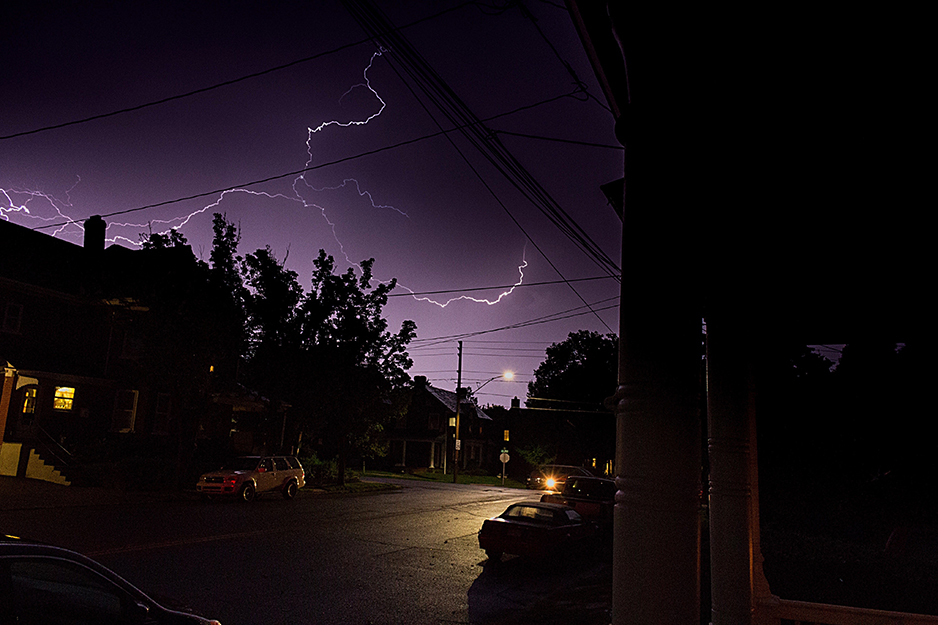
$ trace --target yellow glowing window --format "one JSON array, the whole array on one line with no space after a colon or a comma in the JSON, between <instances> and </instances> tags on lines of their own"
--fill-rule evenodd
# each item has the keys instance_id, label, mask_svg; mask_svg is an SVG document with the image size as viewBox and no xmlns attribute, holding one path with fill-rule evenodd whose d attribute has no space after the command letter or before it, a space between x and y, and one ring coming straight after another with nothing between
<instances>
[{"instance_id":1,"label":"yellow glowing window","mask_svg":"<svg viewBox=\"0 0 938 625\"><path fill-rule=\"evenodd\" d=\"M53 407L57 410L72 410L75 392L74 387L56 387L55 391Z\"/></svg>"},{"instance_id":2,"label":"yellow glowing window","mask_svg":"<svg viewBox=\"0 0 938 625\"><path fill-rule=\"evenodd\" d=\"M24 396L24 400L22 412L25 414L34 414L36 405L37 392L36 388L25 389Z\"/></svg>"}]
</instances>

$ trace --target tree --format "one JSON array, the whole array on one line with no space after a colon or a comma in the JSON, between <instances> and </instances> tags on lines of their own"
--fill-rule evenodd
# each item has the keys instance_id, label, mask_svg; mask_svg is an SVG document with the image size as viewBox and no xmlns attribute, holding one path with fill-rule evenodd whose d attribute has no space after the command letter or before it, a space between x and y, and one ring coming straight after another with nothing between
<instances>
[{"instance_id":1,"label":"tree","mask_svg":"<svg viewBox=\"0 0 938 625\"><path fill-rule=\"evenodd\" d=\"M582 330L570 333L566 339L547 348L546 358L534 372L534 380L529 383L527 406L532 407L557 407L601 410L603 401L614 394L617 382L617 368L618 338L614 335ZM576 403L562 405L538 400L538 398Z\"/></svg>"},{"instance_id":2,"label":"tree","mask_svg":"<svg viewBox=\"0 0 938 625\"><path fill-rule=\"evenodd\" d=\"M345 468L351 453L383 455L381 434L390 422L406 411L410 377L406 372L413 364L405 349L417 332L413 321L405 321L396 335L389 332L382 312L389 292L395 288L396 280L371 286L374 258L360 263L360 276L351 268L341 275L335 274L335 260L321 249L314 265L311 290L305 298L299 311L301 341L305 357L305 388L310 395L305 403L314 421L320 424L338 457L339 482L344 483Z\"/></svg>"},{"instance_id":3,"label":"tree","mask_svg":"<svg viewBox=\"0 0 938 625\"><path fill-rule=\"evenodd\" d=\"M286 268L283 261L278 260L268 246L245 256L241 263L241 271L247 290L245 297L245 314L247 333L247 357L248 381L267 399L268 411L255 430L262 435L261 443L269 447L274 447L274 426L279 423L281 432L286 425L279 418L287 403L291 404L297 386L303 383L298 377L300 354L300 327L298 311L304 295L296 272Z\"/></svg>"}]
</instances>

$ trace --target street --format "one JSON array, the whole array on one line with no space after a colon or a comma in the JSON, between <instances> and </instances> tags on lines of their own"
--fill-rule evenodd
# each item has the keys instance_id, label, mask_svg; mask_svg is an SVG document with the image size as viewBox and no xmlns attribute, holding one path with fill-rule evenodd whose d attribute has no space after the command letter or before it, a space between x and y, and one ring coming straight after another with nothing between
<instances>
[{"instance_id":1,"label":"street","mask_svg":"<svg viewBox=\"0 0 938 625\"><path fill-rule=\"evenodd\" d=\"M506 557L500 565L492 566L478 546L476 534L484 519L502 512L510 502L539 498L540 492L495 487L437 484L399 480L400 490L355 496L328 496L303 493L292 502L270 494L254 502L184 500L133 505L75 507L0 512L0 530L70 548L95 558L153 596L170 598L226 625L255 625L263 623L382 624L490 623L509 621L526 607L569 584L575 572L594 565L592 558L576 559L572 566Z\"/></svg>"}]
</instances>

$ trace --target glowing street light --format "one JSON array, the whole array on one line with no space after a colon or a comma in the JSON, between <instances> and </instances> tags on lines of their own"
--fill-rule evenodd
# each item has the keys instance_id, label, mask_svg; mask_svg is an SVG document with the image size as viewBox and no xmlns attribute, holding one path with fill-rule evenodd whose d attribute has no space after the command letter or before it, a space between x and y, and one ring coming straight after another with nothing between
<instances>
[{"instance_id":1,"label":"glowing street light","mask_svg":"<svg viewBox=\"0 0 938 625\"><path fill-rule=\"evenodd\" d=\"M474 392L477 393L483 387L490 382L499 379L503 379L507 381L512 381L514 377L514 373L510 370L484 381L480 386L476 388Z\"/></svg>"}]
</instances>

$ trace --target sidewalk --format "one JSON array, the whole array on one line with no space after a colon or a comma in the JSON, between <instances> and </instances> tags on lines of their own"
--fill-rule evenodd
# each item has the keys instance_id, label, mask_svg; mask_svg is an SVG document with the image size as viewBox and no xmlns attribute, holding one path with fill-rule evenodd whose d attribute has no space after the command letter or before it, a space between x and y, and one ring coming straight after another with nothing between
<instances>
[{"instance_id":1,"label":"sidewalk","mask_svg":"<svg viewBox=\"0 0 938 625\"><path fill-rule=\"evenodd\" d=\"M115 505L153 501L177 500L197 496L194 492L190 493L182 492L157 492L153 493L125 492L98 487L65 486L40 480L17 477L0 476L0 511L86 506Z\"/></svg>"}]
</instances>

